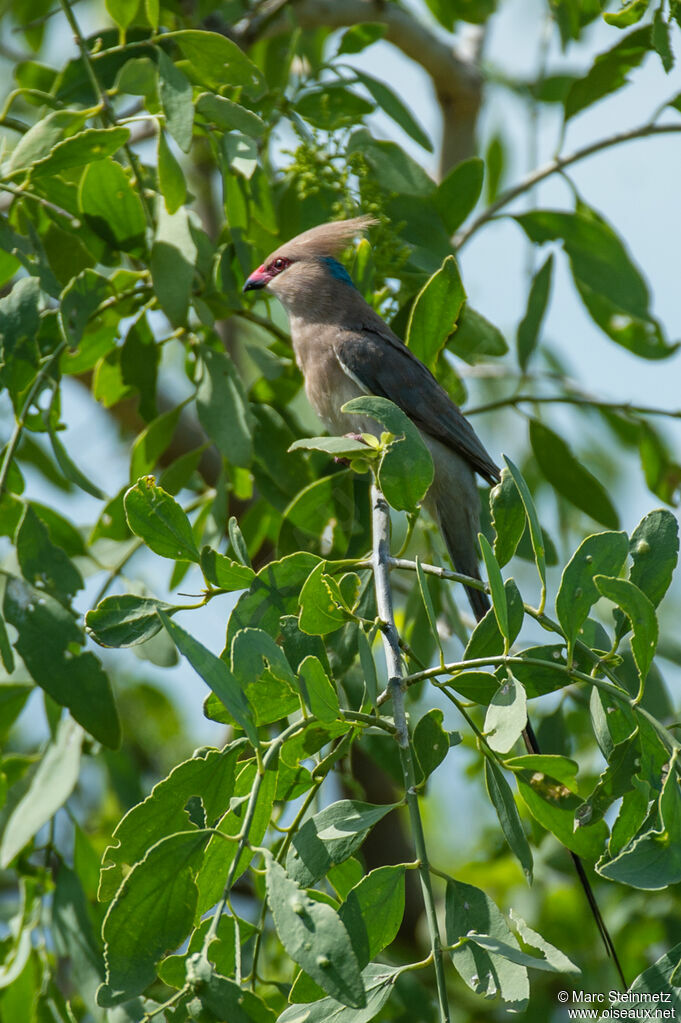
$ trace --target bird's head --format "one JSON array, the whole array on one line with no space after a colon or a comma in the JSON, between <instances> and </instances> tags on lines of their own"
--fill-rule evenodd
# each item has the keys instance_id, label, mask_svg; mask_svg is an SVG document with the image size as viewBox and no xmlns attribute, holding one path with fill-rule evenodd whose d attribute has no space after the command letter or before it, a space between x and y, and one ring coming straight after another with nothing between
<instances>
[{"instance_id":1,"label":"bird's head","mask_svg":"<svg viewBox=\"0 0 681 1023\"><path fill-rule=\"evenodd\" d=\"M319 225L297 236L276 249L247 279L243 290L266 289L278 298L290 312L295 312L298 303L313 293L317 296L328 291L331 282L342 283L346 286L352 286L351 277L335 256L355 237L377 221L368 216L361 217Z\"/></svg>"}]
</instances>

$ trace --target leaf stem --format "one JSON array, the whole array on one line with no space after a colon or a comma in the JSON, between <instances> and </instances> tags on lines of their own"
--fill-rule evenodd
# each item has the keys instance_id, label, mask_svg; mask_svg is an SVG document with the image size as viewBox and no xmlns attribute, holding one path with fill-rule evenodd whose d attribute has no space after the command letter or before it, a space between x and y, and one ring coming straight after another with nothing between
<instances>
[{"instance_id":1,"label":"leaf stem","mask_svg":"<svg viewBox=\"0 0 681 1023\"><path fill-rule=\"evenodd\" d=\"M419 872L427 919L438 997L441 1023L449 1023L450 1018L440 934L430 874L429 862L415 781L413 754L410 746L404 699L405 681L400 651L399 636L395 625L389 576L390 566L390 520L387 502L374 481L371 491L373 548L372 562L378 614L383 624L381 631L386 659L389 680L387 692L392 699L396 736L405 787L405 793L419 866Z\"/></svg>"}]
</instances>

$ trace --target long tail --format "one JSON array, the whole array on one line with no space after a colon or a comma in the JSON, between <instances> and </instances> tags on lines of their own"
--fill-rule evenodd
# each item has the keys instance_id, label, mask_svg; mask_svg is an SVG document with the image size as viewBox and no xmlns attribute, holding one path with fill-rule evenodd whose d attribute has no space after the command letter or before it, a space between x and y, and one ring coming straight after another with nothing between
<instances>
[{"instance_id":1,"label":"long tail","mask_svg":"<svg viewBox=\"0 0 681 1023\"><path fill-rule=\"evenodd\" d=\"M474 534L472 530L460 530L462 522L453 521L450 514L438 508L440 527L453 564L456 570L476 579L480 578L474 544ZM591 912L608 955L612 959L622 984L627 990L627 983L613 941L601 913L591 884L580 857L568 849L577 877L586 897ZM487 594L471 587L465 587L467 596L477 622L485 616L491 605ZM528 753L540 754L541 750L529 717L523 735L523 739Z\"/></svg>"}]
</instances>

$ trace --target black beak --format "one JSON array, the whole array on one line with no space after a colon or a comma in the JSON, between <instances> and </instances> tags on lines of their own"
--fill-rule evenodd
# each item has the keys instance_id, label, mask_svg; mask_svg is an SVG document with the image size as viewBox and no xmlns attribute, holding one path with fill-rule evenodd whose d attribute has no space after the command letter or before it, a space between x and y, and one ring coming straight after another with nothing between
<instances>
[{"instance_id":1,"label":"black beak","mask_svg":"<svg viewBox=\"0 0 681 1023\"><path fill-rule=\"evenodd\" d=\"M245 283L242 290L245 293L251 290L258 290L264 288L268 282L268 278L264 276L258 278L257 273L250 276Z\"/></svg>"}]
</instances>

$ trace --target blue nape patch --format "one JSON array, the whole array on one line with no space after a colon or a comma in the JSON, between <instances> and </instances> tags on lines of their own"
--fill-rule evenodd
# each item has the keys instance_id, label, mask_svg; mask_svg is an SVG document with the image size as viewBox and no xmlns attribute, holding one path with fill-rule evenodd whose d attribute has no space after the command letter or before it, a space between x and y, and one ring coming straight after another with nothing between
<instances>
[{"instance_id":1,"label":"blue nape patch","mask_svg":"<svg viewBox=\"0 0 681 1023\"><path fill-rule=\"evenodd\" d=\"M355 286L348 272L342 264L333 257L329 256L322 259L329 269L331 274L335 279L340 281L353 287Z\"/></svg>"}]
</instances>

